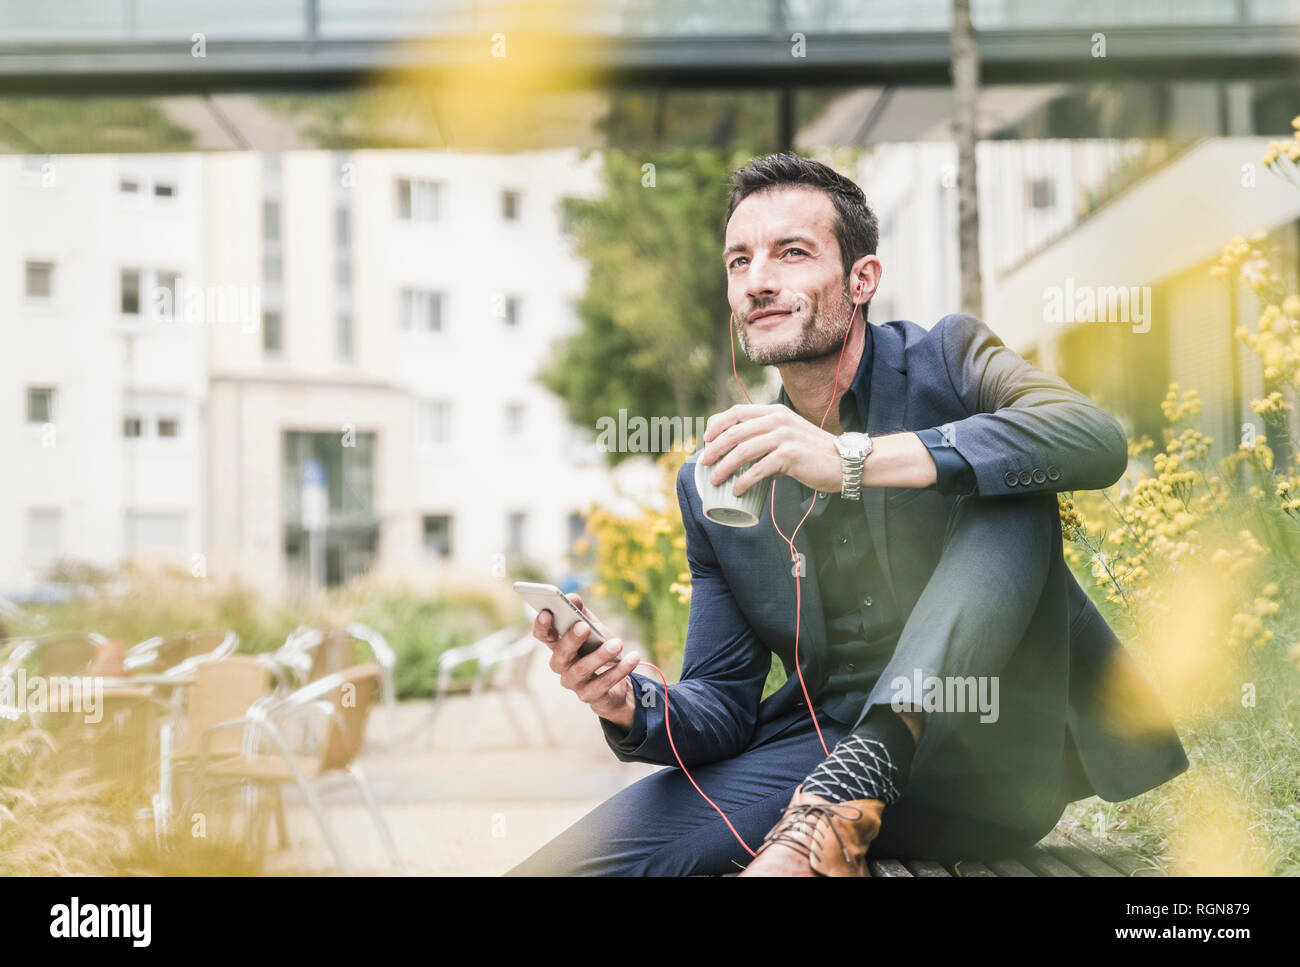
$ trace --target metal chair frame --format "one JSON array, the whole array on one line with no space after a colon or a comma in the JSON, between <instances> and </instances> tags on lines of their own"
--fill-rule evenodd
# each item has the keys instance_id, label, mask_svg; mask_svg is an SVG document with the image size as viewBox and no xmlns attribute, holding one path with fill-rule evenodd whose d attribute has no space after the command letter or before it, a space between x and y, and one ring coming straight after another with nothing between
<instances>
[{"instance_id":1,"label":"metal chair frame","mask_svg":"<svg viewBox=\"0 0 1300 967\"><path fill-rule=\"evenodd\" d=\"M327 727L343 729L336 704L324 698L339 691L349 680L350 669L311 682L288 695L254 707L246 716L215 724L206 730L202 738L198 775L208 781L193 798L195 803L218 789L239 786L274 784L277 788L282 780L251 780L243 777L222 783L212 782L208 776L211 738L220 730L235 728L244 729L240 752L247 759L259 754L264 736L270 739L276 753L287 763L340 867L347 876L356 875L354 869L328 821L320 795L321 788L329 781L348 779L357 787L369 811L394 868L404 873L405 866L361 766L355 760L356 750L345 767L330 768L323 760L319 774L309 778L302 772L292 748L281 727L284 722L299 716L317 715L329 723ZM255 801L245 797L246 814L254 831L254 845L260 850L262 843L260 818L255 816ZM278 831L283 846L286 831L280 813Z\"/></svg>"}]
</instances>

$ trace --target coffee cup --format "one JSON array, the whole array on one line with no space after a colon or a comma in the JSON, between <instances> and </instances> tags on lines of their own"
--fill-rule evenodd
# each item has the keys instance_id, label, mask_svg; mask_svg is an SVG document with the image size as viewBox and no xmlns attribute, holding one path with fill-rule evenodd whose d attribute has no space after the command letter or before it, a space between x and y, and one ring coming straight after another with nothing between
<instances>
[{"instance_id":1,"label":"coffee cup","mask_svg":"<svg viewBox=\"0 0 1300 967\"><path fill-rule=\"evenodd\" d=\"M720 484L711 484L710 478L717 464L703 465L697 458L694 477L697 489L701 499L704 516L714 523L734 527L748 527L756 525L761 517L771 478L766 478L737 497L732 491L736 479L753 466L754 461L744 463L730 476Z\"/></svg>"}]
</instances>

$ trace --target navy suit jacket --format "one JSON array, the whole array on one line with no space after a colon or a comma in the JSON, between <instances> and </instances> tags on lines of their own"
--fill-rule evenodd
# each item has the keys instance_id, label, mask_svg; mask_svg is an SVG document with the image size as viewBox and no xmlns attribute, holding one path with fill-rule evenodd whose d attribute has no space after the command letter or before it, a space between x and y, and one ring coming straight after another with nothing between
<instances>
[{"instance_id":1,"label":"navy suit jacket","mask_svg":"<svg viewBox=\"0 0 1300 967\"><path fill-rule=\"evenodd\" d=\"M1109 801L1128 799L1186 770L1185 752L1156 695L1063 561L1054 492L1105 488L1116 482L1128 466L1127 436L1119 422L1062 380L1030 365L974 316L946 315L929 331L908 320L874 325L868 417L871 435L939 428L975 472L977 496L945 495L934 489L863 487L861 501L881 567L905 622L961 624L961 615L912 614L941 561L950 513L958 500L1004 497L1028 498L1053 518L1049 573L1032 615L1022 615L1021 671L1011 687L1047 693L1047 718L1060 730L1023 768L1035 772L1014 795L1035 796L1047 784L1039 815L1050 816L1055 795L1063 792L1066 801L1096 794ZM692 594L681 676L668 695L673 741L686 765L731 758L789 727L807 714L794 670L796 591L788 547L773 528L768 502L758 526L732 529L703 518L692 456L678 474L677 492L685 528ZM664 688L661 682L639 674L632 677L643 697L629 731L600 719L608 743L620 760L676 764L664 727ZM810 687L821 678L826 632L814 566L803 574L799 661ZM787 534L800 517L798 486L776 477L776 514ZM791 677L779 691L759 702L774 652ZM886 668L867 704L888 703L894 669ZM909 785L924 784L925 745L932 737L927 726ZM1141 726L1125 720L1118 696L1145 709ZM1040 671L1054 661L1059 668L1050 683ZM943 608L933 589L922 608ZM795 543L812 560L802 532ZM1001 589L989 588L987 598L998 599Z\"/></svg>"}]
</instances>

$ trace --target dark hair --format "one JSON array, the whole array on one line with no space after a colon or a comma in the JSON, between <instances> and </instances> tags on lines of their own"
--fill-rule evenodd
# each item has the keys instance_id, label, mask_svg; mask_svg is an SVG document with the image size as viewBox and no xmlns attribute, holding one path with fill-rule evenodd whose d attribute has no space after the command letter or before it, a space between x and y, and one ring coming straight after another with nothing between
<instances>
[{"instance_id":1,"label":"dark hair","mask_svg":"<svg viewBox=\"0 0 1300 967\"><path fill-rule=\"evenodd\" d=\"M863 191L853 181L821 163L789 152L784 152L751 159L749 164L734 171L732 177L732 189L723 229L738 205L751 194L784 187L806 187L825 192L831 199L837 214L834 232L839 246L846 281L854 263L864 255L875 254L878 240L877 217L867 205Z\"/></svg>"}]
</instances>

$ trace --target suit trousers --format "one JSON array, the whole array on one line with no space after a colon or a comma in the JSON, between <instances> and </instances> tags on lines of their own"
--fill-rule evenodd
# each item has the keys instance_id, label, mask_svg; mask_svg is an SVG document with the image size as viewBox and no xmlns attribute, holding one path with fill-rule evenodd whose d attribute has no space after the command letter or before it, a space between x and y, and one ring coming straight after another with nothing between
<instances>
[{"instance_id":1,"label":"suit trousers","mask_svg":"<svg viewBox=\"0 0 1300 967\"><path fill-rule=\"evenodd\" d=\"M1056 824L1066 804L1061 776L1068 743L1054 744L1064 737L1067 629L1062 623L1059 636L1027 633L1054 554L1060 555L1060 532L1054 493L1019 497L963 497L954 502L939 563L909 615L887 675L911 668L953 676L1001 676L1002 721L983 725L974 714L928 714L903 796L886 809L870 856L944 861L986 859L1015 854L1034 844ZM625 787L515 867L506 875L715 875L739 871L750 857L724 822L674 764ZM750 848L757 849L798 786L826 756L805 706L784 714L789 723L732 758L690 766L691 776L725 813ZM1003 790L1022 783L999 781L1024 770L1048 784L1029 805L1013 801ZM850 726L818 715L827 749L850 731Z\"/></svg>"}]
</instances>

